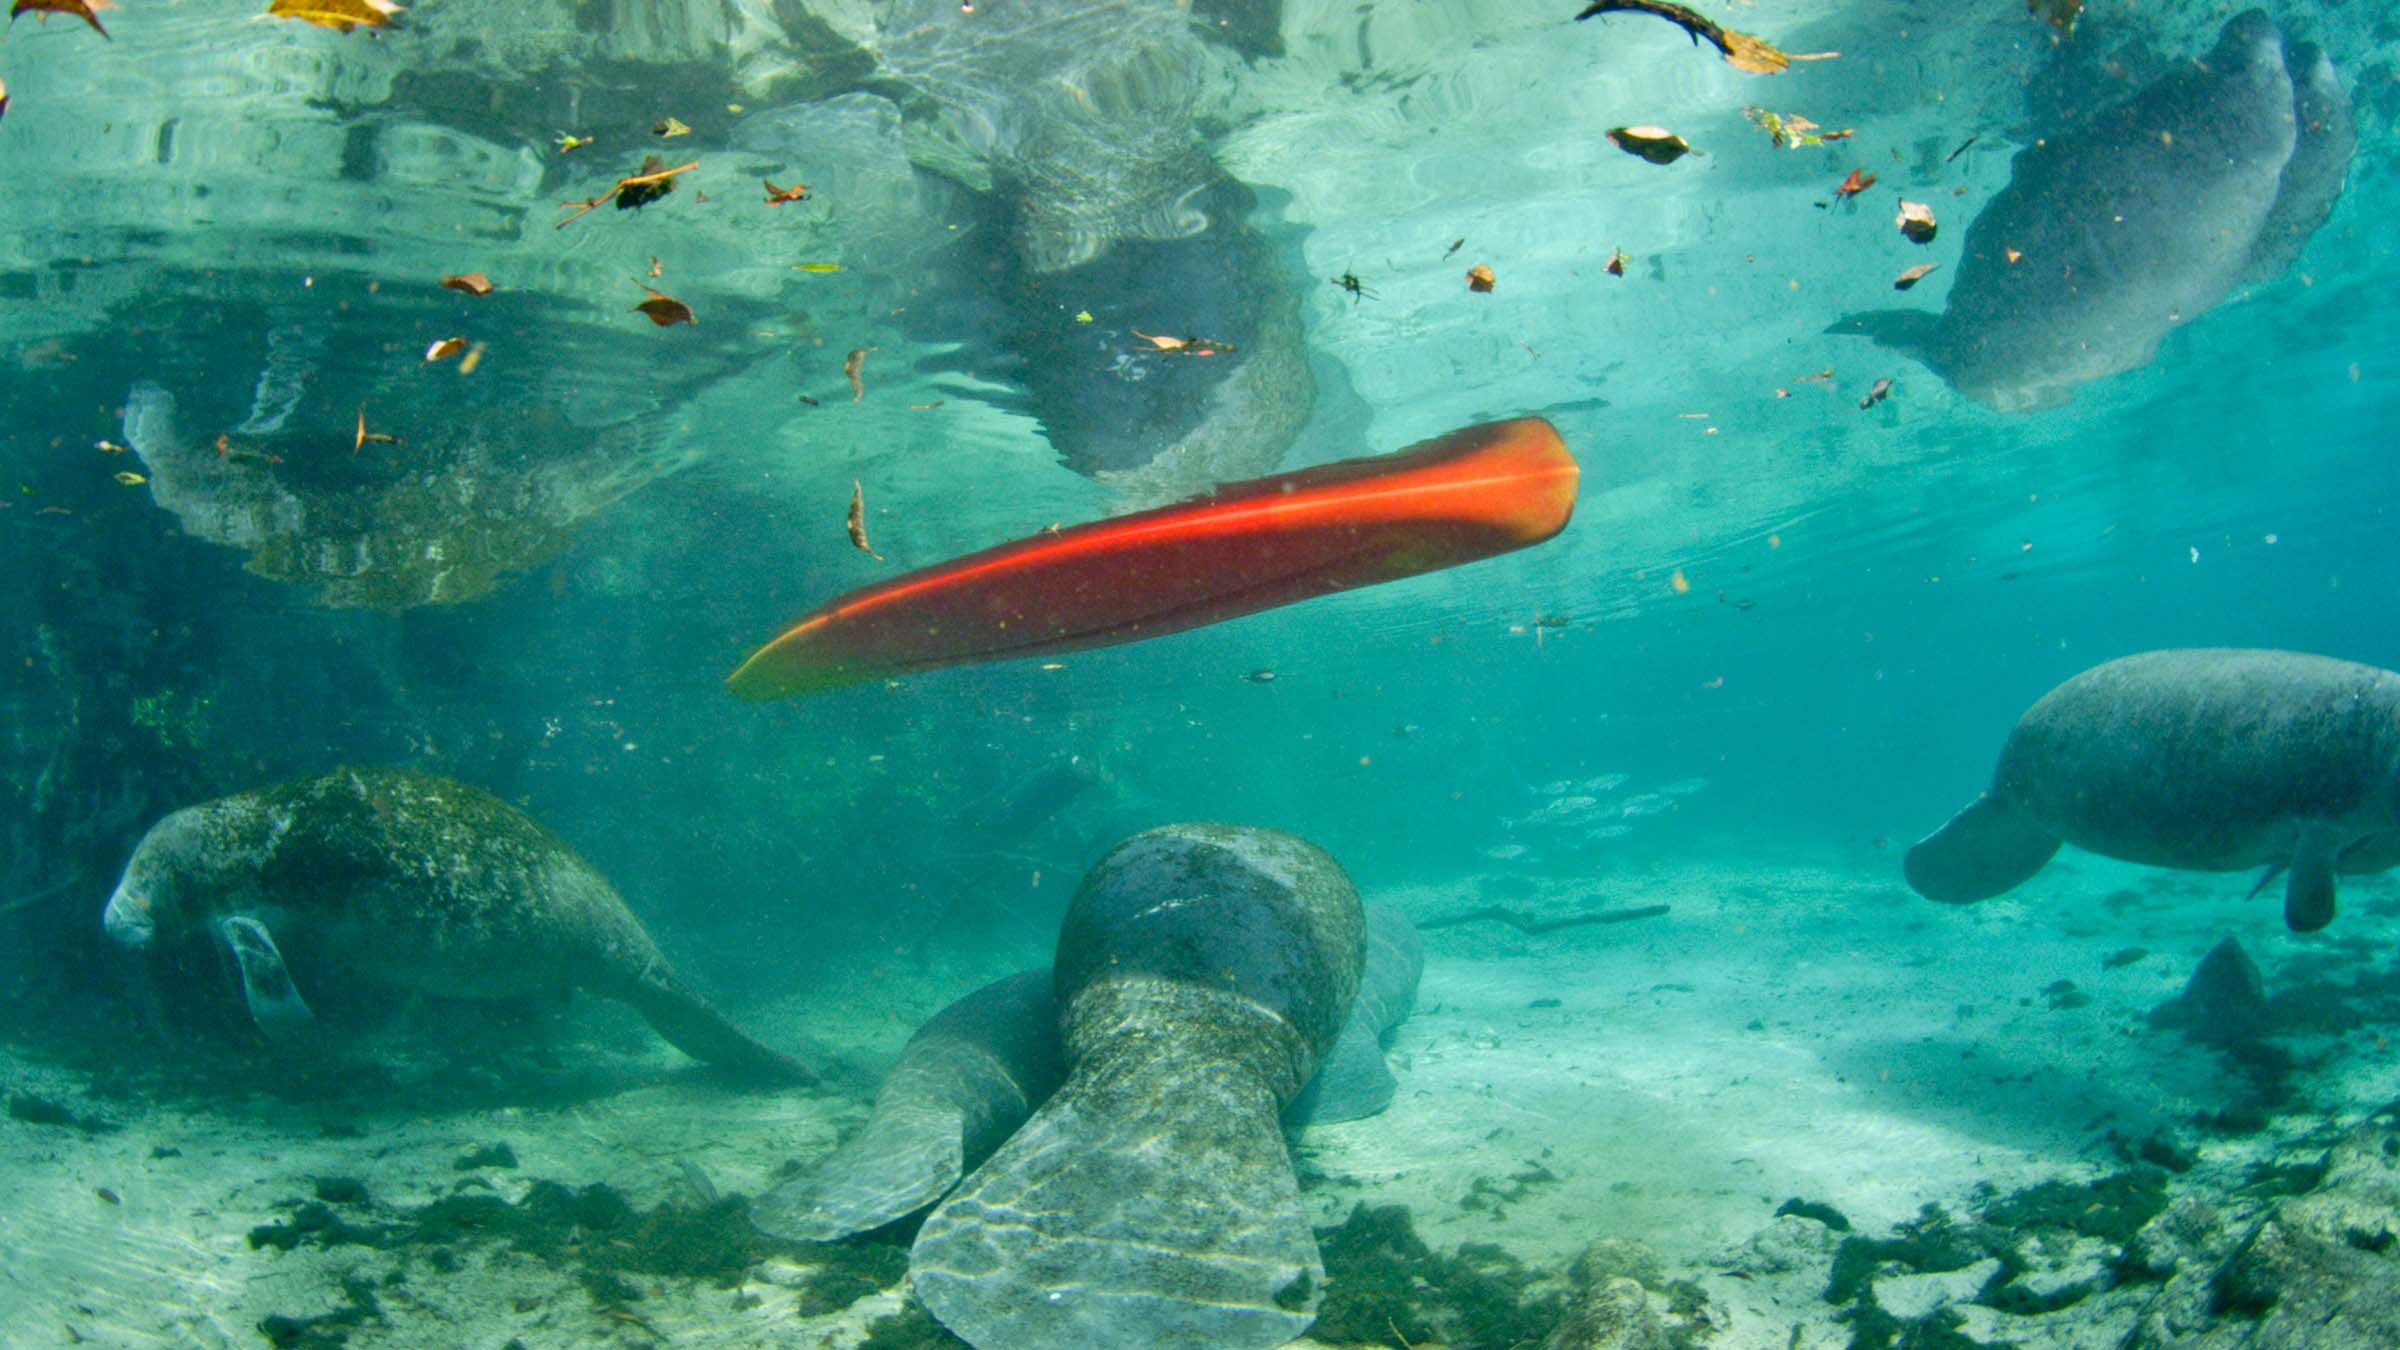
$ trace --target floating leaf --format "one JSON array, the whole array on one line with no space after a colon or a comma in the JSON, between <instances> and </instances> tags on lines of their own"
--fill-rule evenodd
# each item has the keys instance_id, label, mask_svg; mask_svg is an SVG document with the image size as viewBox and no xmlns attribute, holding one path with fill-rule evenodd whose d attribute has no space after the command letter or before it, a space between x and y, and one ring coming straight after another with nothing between
<instances>
[{"instance_id":1,"label":"floating leaf","mask_svg":"<svg viewBox=\"0 0 2400 1350\"><path fill-rule=\"evenodd\" d=\"M4 80L0 81L0 118L4 118L8 105L8 96Z\"/></svg>"},{"instance_id":2,"label":"floating leaf","mask_svg":"<svg viewBox=\"0 0 2400 1350\"><path fill-rule=\"evenodd\" d=\"M1910 289L1921 280L1939 267L1939 263L1924 263L1909 268L1898 275L1892 284L1895 290L1905 291Z\"/></svg>"},{"instance_id":3,"label":"floating leaf","mask_svg":"<svg viewBox=\"0 0 2400 1350\"><path fill-rule=\"evenodd\" d=\"M556 137L556 147L563 154L593 143L594 137L579 137L569 133L560 132Z\"/></svg>"},{"instance_id":4,"label":"floating leaf","mask_svg":"<svg viewBox=\"0 0 2400 1350\"><path fill-rule=\"evenodd\" d=\"M1079 324L1089 324L1095 322L1094 316L1087 310L1080 310L1073 316L1075 322Z\"/></svg>"},{"instance_id":5,"label":"floating leaf","mask_svg":"<svg viewBox=\"0 0 2400 1350\"><path fill-rule=\"evenodd\" d=\"M288 18L331 29L345 34L357 28L387 28L405 8L385 0L274 0L267 12L270 16Z\"/></svg>"},{"instance_id":6,"label":"floating leaf","mask_svg":"<svg viewBox=\"0 0 2400 1350\"><path fill-rule=\"evenodd\" d=\"M859 481L854 479L854 492L847 512L846 525L848 535L854 547L878 561L885 559L870 546L864 520L863 487ZM854 356L863 354L853 352Z\"/></svg>"},{"instance_id":7,"label":"floating leaf","mask_svg":"<svg viewBox=\"0 0 2400 1350\"><path fill-rule=\"evenodd\" d=\"M794 265L794 270L815 274L828 274L837 273L842 270L842 265L837 263L803 263Z\"/></svg>"},{"instance_id":8,"label":"floating leaf","mask_svg":"<svg viewBox=\"0 0 2400 1350\"><path fill-rule=\"evenodd\" d=\"M1199 337L1177 337L1147 334L1136 330L1130 330L1133 336L1151 344L1151 354L1168 353L1187 356L1207 356L1235 351L1232 344Z\"/></svg>"},{"instance_id":9,"label":"floating leaf","mask_svg":"<svg viewBox=\"0 0 2400 1350\"><path fill-rule=\"evenodd\" d=\"M1879 378L1872 385L1869 391L1861 400L1858 406L1862 410L1866 410L1883 401L1889 396L1894 382L1888 378Z\"/></svg>"},{"instance_id":10,"label":"floating leaf","mask_svg":"<svg viewBox=\"0 0 2400 1350\"><path fill-rule=\"evenodd\" d=\"M1906 238L1920 245L1928 243L1935 237L1938 227L1930 206L1901 199L1895 223Z\"/></svg>"},{"instance_id":11,"label":"floating leaf","mask_svg":"<svg viewBox=\"0 0 2400 1350\"><path fill-rule=\"evenodd\" d=\"M1631 261L1631 257L1620 249L1613 249L1604 269L1611 276L1624 277L1626 264Z\"/></svg>"},{"instance_id":12,"label":"floating leaf","mask_svg":"<svg viewBox=\"0 0 2400 1350\"><path fill-rule=\"evenodd\" d=\"M96 16L97 12L117 8L112 0L14 0L10 15L12 25L16 16L33 11L45 25L47 17L54 13L82 19L96 32L107 38L108 34Z\"/></svg>"},{"instance_id":13,"label":"floating leaf","mask_svg":"<svg viewBox=\"0 0 2400 1350\"><path fill-rule=\"evenodd\" d=\"M670 169L660 169L657 156L647 156L640 174L621 179L603 194L584 202L564 202L559 205L572 213L558 222L554 228L562 228L613 198L619 210L640 208L673 192L675 177L698 167L698 160Z\"/></svg>"},{"instance_id":14,"label":"floating leaf","mask_svg":"<svg viewBox=\"0 0 2400 1350\"><path fill-rule=\"evenodd\" d=\"M807 199L809 188L805 183L798 183L788 188L779 188L770 181L761 179L766 193L765 205L779 205L803 201Z\"/></svg>"},{"instance_id":15,"label":"floating leaf","mask_svg":"<svg viewBox=\"0 0 2400 1350\"><path fill-rule=\"evenodd\" d=\"M94 448L106 454L113 455L121 455L129 452L130 447L104 439L94 442Z\"/></svg>"},{"instance_id":16,"label":"floating leaf","mask_svg":"<svg viewBox=\"0 0 2400 1350\"><path fill-rule=\"evenodd\" d=\"M1724 27L1683 6L1654 0L1593 0L1577 17L1578 21L1611 12L1635 12L1653 15L1682 27L1696 42L1705 39L1717 48L1728 63L1746 72L1766 74L1781 72L1794 58L1755 37ZM1837 53L1823 53L1797 59L1820 59Z\"/></svg>"},{"instance_id":17,"label":"floating leaf","mask_svg":"<svg viewBox=\"0 0 2400 1350\"><path fill-rule=\"evenodd\" d=\"M1778 147L1787 149L1820 146L1832 141L1848 139L1855 133L1848 129L1826 131L1811 120L1796 114L1779 114L1759 107L1747 107L1745 112L1749 119L1766 131Z\"/></svg>"},{"instance_id":18,"label":"floating leaf","mask_svg":"<svg viewBox=\"0 0 2400 1350\"><path fill-rule=\"evenodd\" d=\"M1679 136L1662 128L1650 126L1612 128L1606 134L1607 138L1625 152L1657 165L1669 164L1692 152L1690 146Z\"/></svg>"},{"instance_id":19,"label":"floating leaf","mask_svg":"<svg viewBox=\"0 0 2400 1350\"><path fill-rule=\"evenodd\" d=\"M1835 194L1836 200L1854 197L1874 184L1877 180L1876 175L1866 172L1861 168L1854 168L1837 188Z\"/></svg>"},{"instance_id":20,"label":"floating leaf","mask_svg":"<svg viewBox=\"0 0 2400 1350\"><path fill-rule=\"evenodd\" d=\"M402 439L394 435L369 431L362 404L358 411L353 451L355 457L366 444L373 443L398 445ZM228 453L221 437L219 449L221 455Z\"/></svg>"},{"instance_id":21,"label":"floating leaf","mask_svg":"<svg viewBox=\"0 0 2400 1350\"><path fill-rule=\"evenodd\" d=\"M648 298L633 308L648 317L656 326L665 327L681 323L696 324L696 315L687 304L654 289L643 287Z\"/></svg>"},{"instance_id":22,"label":"floating leaf","mask_svg":"<svg viewBox=\"0 0 2400 1350\"><path fill-rule=\"evenodd\" d=\"M481 273L445 275L439 283L444 288L479 297L491 294L494 288L488 277Z\"/></svg>"},{"instance_id":23,"label":"floating leaf","mask_svg":"<svg viewBox=\"0 0 2400 1350\"><path fill-rule=\"evenodd\" d=\"M1944 162L1946 164L1953 162L1980 139L1980 133L1971 134L1946 156Z\"/></svg>"},{"instance_id":24,"label":"floating leaf","mask_svg":"<svg viewBox=\"0 0 2400 1350\"><path fill-rule=\"evenodd\" d=\"M842 369L852 389L854 403L863 400L865 389L862 376L864 361L874 347L853 349L846 354Z\"/></svg>"},{"instance_id":25,"label":"floating leaf","mask_svg":"<svg viewBox=\"0 0 2400 1350\"><path fill-rule=\"evenodd\" d=\"M2083 0L2027 0L2027 11L2057 29L2063 34L2072 35L2073 29L2083 7Z\"/></svg>"},{"instance_id":26,"label":"floating leaf","mask_svg":"<svg viewBox=\"0 0 2400 1350\"><path fill-rule=\"evenodd\" d=\"M2023 256L2022 252L2012 247L2004 247L2004 254L2006 262L2012 265L2018 262Z\"/></svg>"},{"instance_id":27,"label":"floating leaf","mask_svg":"<svg viewBox=\"0 0 2400 1350\"><path fill-rule=\"evenodd\" d=\"M653 125L654 134L661 138L674 138L691 134L691 128L677 119L671 116Z\"/></svg>"},{"instance_id":28,"label":"floating leaf","mask_svg":"<svg viewBox=\"0 0 2400 1350\"><path fill-rule=\"evenodd\" d=\"M458 373L462 376L471 375L479 366L485 350L483 344L475 343L469 347L460 362Z\"/></svg>"},{"instance_id":29,"label":"floating leaf","mask_svg":"<svg viewBox=\"0 0 2400 1350\"><path fill-rule=\"evenodd\" d=\"M1496 277L1492 269L1486 265L1478 264L1467 270L1466 277L1470 291L1476 293L1492 293L1496 285Z\"/></svg>"},{"instance_id":30,"label":"floating leaf","mask_svg":"<svg viewBox=\"0 0 2400 1350\"><path fill-rule=\"evenodd\" d=\"M127 486L137 486L147 482L146 477L138 472L128 471L119 471L111 475L115 482Z\"/></svg>"},{"instance_id":31,"label":"floating leaf","mask_svg":"<svg viewBox=\"0 0 2400 1350\"><path fill-rule=\"evenodd\" d=\"M451 337L436 341L428 347L423 357L424 363L435 363L457 355L466 350L467 340L462 337Z\"/></svg>"}]
</instances>

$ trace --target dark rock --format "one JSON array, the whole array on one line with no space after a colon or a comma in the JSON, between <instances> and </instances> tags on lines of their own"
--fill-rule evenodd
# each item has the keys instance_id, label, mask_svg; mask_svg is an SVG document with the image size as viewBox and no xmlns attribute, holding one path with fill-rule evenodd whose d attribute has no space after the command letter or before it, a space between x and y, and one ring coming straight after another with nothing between
<instances>
[{"instance_id":1,"label":"dark rock","mask_svg":"<svg viewBox=\"0 0 2400 1350\"><path fill-rule=\"evenodd\" d=\"M2269 1010L2260 970L2234 937L2228 935L2202 959L2181 994L2153 1009L2148 1018L2154 1026L2177 1029L2190 1039L2205 1044L2227 1046L2255 1038L2268 1030Z\"/></svg>"}]
</instances>

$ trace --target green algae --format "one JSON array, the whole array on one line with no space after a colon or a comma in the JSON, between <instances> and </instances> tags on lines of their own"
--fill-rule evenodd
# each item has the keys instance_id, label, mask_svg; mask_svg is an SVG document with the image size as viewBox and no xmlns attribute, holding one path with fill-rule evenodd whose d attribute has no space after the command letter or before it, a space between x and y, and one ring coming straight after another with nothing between
<instances>
[{"instance_id":1,"label":"green algae","mask_svg":"<svg viewBox=\"0 0 2400 1350\"><path fill-rule=\"evenodd\" d=\"M1327 1279L1327 1292L1310 1336L1330 1344L1392 1345L1395 1334L1410 1343L1438 1342L1452 1345L1499 1346L1541 1342L1564 1320L1569 1309L1561 1281L1532 1270L1495 1244L1467 1243L1448 1256L1435 1252L1416 1234L1408 1207L1360 1203L1340 1226L1316 1230Z\"/></svg>"}]
</instances>

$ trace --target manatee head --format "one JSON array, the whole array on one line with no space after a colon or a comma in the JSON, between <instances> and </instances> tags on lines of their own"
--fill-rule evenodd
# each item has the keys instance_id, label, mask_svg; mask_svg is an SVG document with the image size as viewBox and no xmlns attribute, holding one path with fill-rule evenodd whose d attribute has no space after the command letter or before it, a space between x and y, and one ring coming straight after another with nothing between
<instances>
[{"instance_id":1,"label":"manatee head","mask_svg":"<svg viewBox=\"0 0 2400 1350\"><path fill-rule=\"evenodd\" d=\"M158 821L141 839L103 913L104 929L114 941L131 948L144 948L162 933L174 936L204 923L221 902L223 878L231 867L256 858L257 808L245 798L222 799L179 810Z\"/></svg>"}]
</instances>

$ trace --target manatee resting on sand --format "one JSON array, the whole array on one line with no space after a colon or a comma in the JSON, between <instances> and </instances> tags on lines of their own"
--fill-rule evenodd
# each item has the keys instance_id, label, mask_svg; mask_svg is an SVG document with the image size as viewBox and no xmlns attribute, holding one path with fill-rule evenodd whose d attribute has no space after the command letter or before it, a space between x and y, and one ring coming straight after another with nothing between
<instances>
[{"instance_id":1,"label":"manatee resting on sand","mask_svg":"<svg viewBox=\"0 0 2400 1350\"><path fill-rule=\"evenodd\" d=\"M2249 10L2227 22L2214 48L2073 131L2043 139L2017 153L2009 182L1970 223L1944 312L1882 311L1844 317L1828 333L1865 335L1920 359L1961 393L2005 413L2057 406L2077 385L2148 365L2165 335L2222 301L2239 284L2279 273L2334 206L2355 140L2347 102L2321 52L2297 48L2289 70L2278 31L2263 11Z\"/></svg>"},{"instance_id":2,"label":"manatee resting on sand","mask_svg":"<svg viewBox=\"0 0 2400 1350\"><path fill-rule=\"evenodd\" d=\"M878 1092L869 1121L854 1137L752 1206L751 1217L761 1231L798 1241L831 1241L889 1224L936 1204L1048 1099L1064 1072L1051 970L1020 972L978 989L941 1010L912 1036ZM1387 906L1367 906L1367 952L1357 994L1340 1036L1309 1084L1282 1114L1287 1128L1355 1120L1378 1114L1388 1106L1398 1086L1382 1054L1382 1038L1407 1017L1423 969L1422 946L1407 916Z\"/></svg>"},{"instance_id":3,"label":"manatee resting on sand","mask_svg":"<svg viewBox=\"0 0 2400 1350\"><path fill-rule=\"evenodd\" d=\"M1116 1345L1227 1350L1281 1345L1307 1330L1322 1294L1323 1270L1277 1118L1334 1042L1359 982L1365 924L1356 891L1331 857L1300 839L1266 830L1191 823L1145 832L1122 843L1088 874L1067 912L1053 969L1070 1076L1048 1103L925 1221L911 1256L917 1293L938 1320L981 1350Z\"/></svg>"},{"instance_id":4,"label":"manatee resting on sand","mask_svg":"<svg viewBox=\"0 0 2400 1350\"><path fill-rule=\"evenodd\" d=\"M140 841L103 915L108 934L127 946L144 947L160 934L207 933L223 943L238 967L252 1016L269 1035L294 1034L314 1021L302 989L283 959L288 944L303 975L326 981L361 979L410 991L455 998L560 997L577 988L629 1003L669 1042L695 1057L761 1080L806 1083L816 1076L798 1061L746 1037L675 977L658 948L607 881L558 837L509 804L465 784L408 769L346 769L186 807L157 822Z\"/></svg>"},{"instance_id":5,"label":"manatee resting on sand","mask_svg":"<svg viewBox=\"0 0 2400 1350\"><path fill-rule=\"evenodd\" d=\"M2286 867L2285 918L2296 932L2322 929L2335 915L2337 873L2377 873L2400 861L2400 673L2324 657L2272 650L2198 649L2149 652L2102 664L2059 685L2025 712L2003 746L1990 789L1908 852L1904 865L1909 884L1927 898L1958 904L1995 896L2031 878L2064 842L2125 861L2205 871L2268 867L2261 884Z\"/></svg>"},{"instance_id":6,"label":"manatee resting on sand","mask_svg":"<svg viewBox=\"0 0 2400 1350\"><path fill-rule=\"evenodd\" d=\"M1007 1138L1054 1090L1064 1074L1049 969L1020 972L977 989L944 1009L914 1033L878 1092L866 1127L806 1173L782 1184L752 1207L751 1219L764 1232L799 1241L831 1241L882 1226L932 1206Z\"/></svg>"}]
</instances>

